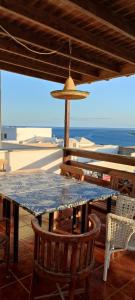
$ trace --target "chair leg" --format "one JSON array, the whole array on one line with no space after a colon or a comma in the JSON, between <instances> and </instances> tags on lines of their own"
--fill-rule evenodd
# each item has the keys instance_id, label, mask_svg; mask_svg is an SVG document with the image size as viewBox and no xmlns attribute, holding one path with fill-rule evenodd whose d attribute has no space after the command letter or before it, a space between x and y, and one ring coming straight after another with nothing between
<instances>
[{"instance_id":1,"label":"chair leg","mask_svg":"<svg viewBox=\"0 0 135 300\"><path fill-rule=\"evenodd\" d=\"M4 245L3 250L3 261L6 262L6 277L9 277L9 260L10 256L9 258L10 254L10 250L8 249L10 249L9 242L8 242Z\"/></svg>"},{"instance_id":2,"label":"chair leg","mask_svg":"<svg viewBox=\"0 0 135 300\"><path fill-rule=\"evenodd\" d=\"M74 300L75 287L76 283L74 279L70 284L69 287L69 298L67 299L71 300Z\"/></svg>"},{"instance_id":3,"label":"chair leg","mask_svg":"<svg viewBox=\"0 0 135 300\"><path fill-rule=\"evenodd\" d=\"M3 217L6 217L6 201L3 197L3 209L2 213Z\"/></svg>"},{"instance_id":4,"label":"chair leg","mask_svg":"<svg viewBox=\"0 0 135 300\"><path fill-rule=\"evenodd\" d=\"M85 289L86 299L89 300L90 300L91 296L90 298L90 274L89 277L86 278L85 283Z\"/></svg>"},{"instance_id":5,"label":"chair leg","mask_svg":"<svg viewBox=\"0 0 135 300\"><path fill-rule=\"evenodd\" d=\"M63 294L62 289L61 289L59 284L57 283L56 282L57 289L58 289L61 300L65 300L65 298Z\"/></svg>"},{"instance_id":6,"label":"chair leg","mask_svg":"<svg viewBox=\"0 0 135 300\"><path fill-rule=\"evenodd\" d=\"M36 279L36 274L35 270L33 270L32 275L31 283L30 288L29 300L33 300L34 298L34 287Z\"/></svg>"},{"instance_id":7,"label":"chair leg","mask_svg":"<svg viewBox=\"0 0 135 300\"><path fill-rule=\"evenodd\" d=\"M10 275L9 272L9 266L10 252L10 243L8 243L5 250L6 252L6 267L7 277L11 276Z\"/></svg>"},{"instance_id":8,"label":"chair leg","mask_svg":"<svg viewBox=\"0 0 135 300\"><path fill-rule=\"evenodd\" d=\"M110 262L110 258L111 252L110 251L110 247L109 243L106 244L105 257L104 265L103 280L106 281L107 279L107 273L109 266Z\"/></svg>"},{"instance_id":9,"label":"chair leg","mask_svg":"<svg viewBox=\"0 0 135 300\"><path fill-rule=\"evenodd\" d=\"M75 207L73 207L73 214L72 227L72 233L74 233L74 231L76 228L76 218L77 208Z\"/></svg>"}]
</instances>

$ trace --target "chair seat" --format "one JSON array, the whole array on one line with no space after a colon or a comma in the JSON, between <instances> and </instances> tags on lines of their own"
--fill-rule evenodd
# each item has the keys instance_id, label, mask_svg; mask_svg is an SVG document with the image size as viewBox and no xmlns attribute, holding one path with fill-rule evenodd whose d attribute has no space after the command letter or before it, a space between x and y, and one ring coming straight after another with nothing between
<instances>
[{"instance_id":1,"label":"chair seat","mask_svg":"<svg viewBox=\"0 0 135 300\"><path fill-rule=\"evenodd\" d=\"M90 204L91 208L92 208L96 210L98 210L99 207L99 210L104 210L102 211L106 212L106 200L101 200L103 201L97 200L96 201L90 202Z\"/></svg>"},{"instance_id":2,"label":"chair seat","mask_svg":"<svg viewBox=\"0 0 135 300\"><path fill-rule=\"evenodd\" d=\"M128 246L128 250L135 251L135 235L134 233L131 237L131 239L129 241Z\"/></svg>"},{"instance_id":3,"label":"chair seat","mask_svg":"<svg viewBox=\"0 0 135 300\"><path fill-rule=\"evenodd\" d=\"M54 233L47 231L43 230L39 225L37 219L32 220L32 227L35 233L34 260L34 265L31 286L30 296L29 300L40 298L44 298L49 299L52 294L48 295L44 295L40 297L34 297L34 288L37 282L36 277L41 270L45 276L45 280L54 281L58 287L59 295L61 299L65 299L60 284L65 284L65 286L69 285L67 292L68 299L73 300L74 298L76 284L79 280L79 282L85 281L86 293L88 295L90 280L90 276L93 269L94 252L93 251L95 240L100 231L100 221L96 215L90 215L89 220L91 226L86 233L77 235L71 234Z\"/></svg>"},{"instance_id":4,"label":"chair seat","mask_svg":"<svg viewBox=\"0 0 135 300\"><path fill-rule=\"evenodd\" d=\"M107 213L107 201L105 200L100 201L102 200L97 200L89 203L90 205L90 210L94 210L102 213L105 214ZM116 199L113 199L112 197L111 204L111 212L114 213L115 213Z\"/></svg>"},{"instance_id":5,"label":"chair seat","mask_svg":"<svg viewBox=\"0 0 135 300\"><path fill-rule=\"evenodd\" d=\"M106 281L107 279L107 272L109 268L110 262L111 254L117 251L127 250L131 251L135 251L135 219L134 221L135 213L135 198L127 197L129 196L119 195L116 202L116 207L115 214L111 213L110 212L107 216L106 227L107 225L106 232L106 243L105 256L104 269L103 280Z\"/></svg>"}]
</instances>

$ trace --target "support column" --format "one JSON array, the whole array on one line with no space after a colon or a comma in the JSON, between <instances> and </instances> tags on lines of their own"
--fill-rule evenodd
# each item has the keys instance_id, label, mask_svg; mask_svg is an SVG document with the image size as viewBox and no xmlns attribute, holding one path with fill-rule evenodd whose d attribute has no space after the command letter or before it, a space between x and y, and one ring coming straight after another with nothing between
<instances>
[{"instance_id":1,"label":"support column","mask_svg":"<svg viewBox=\"0 0 135 300\"><path fill-rule=\"evenodd\" d=\"M64 146L65 148L69 147L69 137L70 121L70 100L65 100L65 116L64 131Z\"/></svg>"},{"instance_id":2,"label":"support column","mask_svg":"<svg viewBox=\"0 0 135 300\"><path fill-rule=\"evenodd\" d=\"M1 108L2 96L2 71L0 71L0 148L2 148L2 112Z\"/></svg>"}]
</instances>

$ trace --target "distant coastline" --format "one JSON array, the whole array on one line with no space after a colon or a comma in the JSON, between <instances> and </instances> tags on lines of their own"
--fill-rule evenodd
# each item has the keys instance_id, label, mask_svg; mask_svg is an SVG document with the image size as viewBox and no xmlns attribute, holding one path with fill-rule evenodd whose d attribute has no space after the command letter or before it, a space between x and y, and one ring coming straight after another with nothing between
<instances>
[{"instance_id":1,"label":"distant coastline","mask_svg":"<svg viewBox=\"0 0 135 300\"><path fill-rule=\"evenodd\" d=\"M129 132L129 134L134 135L135 135L135 132Z\"/></svg>"},{"instance_id":2,"label":"distant coastline","mask_svg":"<svg viewBox=\"0 0 135 300\"><path fill-rule=\"evenodd\" d=\"M135 146L135 128L130 129L128 128L70 128L70 136L71 138L80 137L84 137L92 141L97 144L101 144L105 145L109 144L123 146ZM54 136L58 138L63 138L64 136L64 128L56 127L54 128L52 128L53 137Z\"/></svg>"},{"instance_id":3,"label":"distant coastline","mask_svg":"<svg viewBox=\"0 0 135 300\"><path fill-rule=\"evenodd\" d=\"M97 144L107 145L107 144L123 146L135 146L135 128L101 128L89 127L91 128L85 127L71 127L70 130L70 136L71 138L82 137L86 138L92 141ZM64 136L64 128L62 127L52 127L52 135L58 138L63 138ZM14 127L23 127L21 128L30 127L34 127L41 128L45 127L46 128L51 127L51 126L11 126Z\"/></svg>"}]
</instances>

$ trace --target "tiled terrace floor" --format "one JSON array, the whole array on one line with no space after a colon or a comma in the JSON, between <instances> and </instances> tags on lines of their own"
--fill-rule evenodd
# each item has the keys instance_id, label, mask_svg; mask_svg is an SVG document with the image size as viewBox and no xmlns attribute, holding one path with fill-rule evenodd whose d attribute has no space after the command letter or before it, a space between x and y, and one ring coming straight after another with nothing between
<instances>
[{"instance_id":1,"label":"tiled terrace floor","mask_svg":"<svg viewBox=\"0 0 135 300\"><path fill-rule=\"evenodd\" d=\"M103 271L104 251L105 250L97 247L95 249L95 266L94 271L91 278L91 285L90 292L92 300L120 300L118 299L127 300L135 300L135 253L128 253L124 252L120 254L115 254L115 256L111 262L111 266L108 275L108 280L105 284L102 279ZM28 300L29 296L29 292L31 279L32 266L33 250L33 232L31 228L31 220L32 216L27 213L22 209L20 211L20 235L19 250L20 258L18 264L10 264L10 278L6 278L5 269L5 265L3 264L0 265L0 300L9 300L13 299L20 300ZM41 279L38 290L35 291L37 295L42 294L42 291L48 291L53 288L52 283L48 283ZM85 295L77 295L75 299L85 299ZM55 297L54 299L60 299L60 297ZM12 252L11 254L11 260L12 258Z\"/></svg>"}]
</instances>

